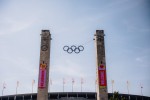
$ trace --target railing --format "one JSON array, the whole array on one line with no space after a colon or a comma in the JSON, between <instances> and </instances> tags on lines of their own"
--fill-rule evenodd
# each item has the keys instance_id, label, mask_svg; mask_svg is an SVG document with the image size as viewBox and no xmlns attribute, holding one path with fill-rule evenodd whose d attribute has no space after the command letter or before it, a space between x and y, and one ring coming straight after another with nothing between
<instances>
[{"instance_id":1,"label":"railing","mask_svg":"<svg viewBox=\"0 0 150 100\"><path fill-rule=\"evenodd\" d=\"M97 100L96 97L97 97L95 92L57 92L55 93L54 91L53 93L49 93L48 95L48 99L51 100ZM0 100L36 100L37 98L37 94L35 93L31 94L22 94L14 95L2 96L1 95ZM150 100L150 97L136 95L120 94L119 95L120 100L121 98L125 98L127 100ZM109 98L113 96L113 94L112 93L108 93L108 96Z\"/></svg>"}]
</instances>

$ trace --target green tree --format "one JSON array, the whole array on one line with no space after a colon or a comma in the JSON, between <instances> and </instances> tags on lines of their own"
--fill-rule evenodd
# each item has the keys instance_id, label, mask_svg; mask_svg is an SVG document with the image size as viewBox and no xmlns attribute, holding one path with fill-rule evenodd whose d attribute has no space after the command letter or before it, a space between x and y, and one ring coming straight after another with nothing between
<instances>
[{"instance_id":1,"label":"green tree","mask_svg":"<svg viewBox=\"0 0 150 100\"><path fill-rule=\"evenodd\" d=\"M124 97L120 99L119 98L119 92L116 92L116 90L113 94L112 98L111 96L109 100L126 100Z\"/></svg>"}]
</instances>

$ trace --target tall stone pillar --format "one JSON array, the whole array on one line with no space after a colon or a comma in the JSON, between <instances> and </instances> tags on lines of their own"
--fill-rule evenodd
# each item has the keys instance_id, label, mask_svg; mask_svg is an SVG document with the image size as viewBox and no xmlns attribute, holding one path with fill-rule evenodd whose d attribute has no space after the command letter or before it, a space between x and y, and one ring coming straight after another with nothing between
<instances>
[{"instance_id":1,"label":"tall stone pillar","mask_svg":"<svg viewBox=\"0 0 150 100\"><path fill-rule=\"evenodd\" d=\"M97 64L95 65L97 65L96 69L97 73L96 77L97 75L97 100L108 100L108 96L107 85L106 68L105 53L104 37L104 31L102 30L96 30L95 38L96 46L96 54Z\"/></svg>"},{"instance_id":2,"label":"tall stone pillar","mask_svg":"<svg viewBox=\"0 0 150 100\"><path fill-rule=\"evenodd\" d=\"M51 35L49 30L42 30L41 39L41 43L40 56L39 71L38 83L38 87L37 100L48 100L48 91L49 75L49 69L50 53L50 45Z\"/></svg>"}]
</instances>

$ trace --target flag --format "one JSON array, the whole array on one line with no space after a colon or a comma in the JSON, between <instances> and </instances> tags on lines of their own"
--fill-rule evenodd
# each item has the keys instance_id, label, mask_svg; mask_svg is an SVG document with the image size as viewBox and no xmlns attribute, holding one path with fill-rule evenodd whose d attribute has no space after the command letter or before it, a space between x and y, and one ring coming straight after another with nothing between
<instances>
[{"instance_id":1,"label":"flag","mask_svg":"<svg viewBox=\"0 0 150 100\"><path fill-rule=\"evenodd\" d=\"M128 84L129 84L128 80L127 83Z\"/></svg>"},{"instance_id":2,"label":"flag","mask_svg":"<svg viewBox=\"0 0 150 100\"><path fill-rule=\"evenodd\" d=\"M81 84L85 83L84 82L83 78L81 78Z\"/></svg>"},{"instance_id":3,"label":"flag","mask_svg":"<svg viewBox=\"0 0 150 100\"><path fill-rule=\"evenodd\" d=\"M3 89L7 88L6 87L6 83L4 81L3 85Z\"/></svg>"},{"instance_id":4,"label":"flag","mask_svg":"<svg viewBox=\"0 0 150 100\"><path fill-rule=\"evenodd\" d=\"M35 80L32 80L32 85L35 84Z\"/></svg>"},{"instance_id":5,"label":"flag","mask_svg":"<svg viewBox=\"0 0 150 100\"><path fill-rule=\"evenodd\" d=\"M127 81L127 88L129 85L129 81Z\"/></svg>"},{"instance_id":6,"label":"flag","mask_svg":"<svg viewBox=\"0 0 150 100\"><path fill-rule=\"evenodd\" d=\"M63 84L66 84L66 81L63 77Z\"/></svg>"},{"instance_id":7,"label":"flag","mask_svg":"<svg viewBox=\"0 0 150 100\"><path fill-rule=\"evenodd\" d=\"M114 80L112 80L112 85L114 82Z\"/></svg>"},{"instance_id":8,"label":"flag","mask_svg":"<svg viewBox=\"0 0 150 100\"><path fill-rule=\"evenodd\" d=\"M17 81L17 87L19 87L19 81Z\"/></svg>"},{"instance_id":9,"label":"flag","mask_svg":"<svg viewBox=\"0 0 150 100\"><path fill-rule=\"evenodd\" d=\"M140 87L143 88L143 86L140 82Z\"/></svg>"},{"instance_id":10,"label":"flag","mask_svg":"<svg viewBox=\"0 0 150 100\"><path fill-rule=\"evenodd\" d=\"M75 81L72 77L72 83L73 85Z\"/></svg>"}]
</instances>

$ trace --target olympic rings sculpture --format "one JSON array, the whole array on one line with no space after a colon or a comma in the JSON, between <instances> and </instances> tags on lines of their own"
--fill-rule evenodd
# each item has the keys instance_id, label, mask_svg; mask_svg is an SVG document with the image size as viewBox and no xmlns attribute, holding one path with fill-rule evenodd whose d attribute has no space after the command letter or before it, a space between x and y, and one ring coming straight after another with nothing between
<instances>
[{"instance_id":1,"label":"olympic rings sculpture","mask_svg":"<svg viewBox=\"0 0 150 100\"><path fill-rule=\"evenodd\" d=\"M63 50L69 53L70 54L74 52L77 54L84 50L84 47L81 45L77 47L74 45L70 46L72 47L66 46L65 47L64 45Z\"/></svg>"}]
</instances>

